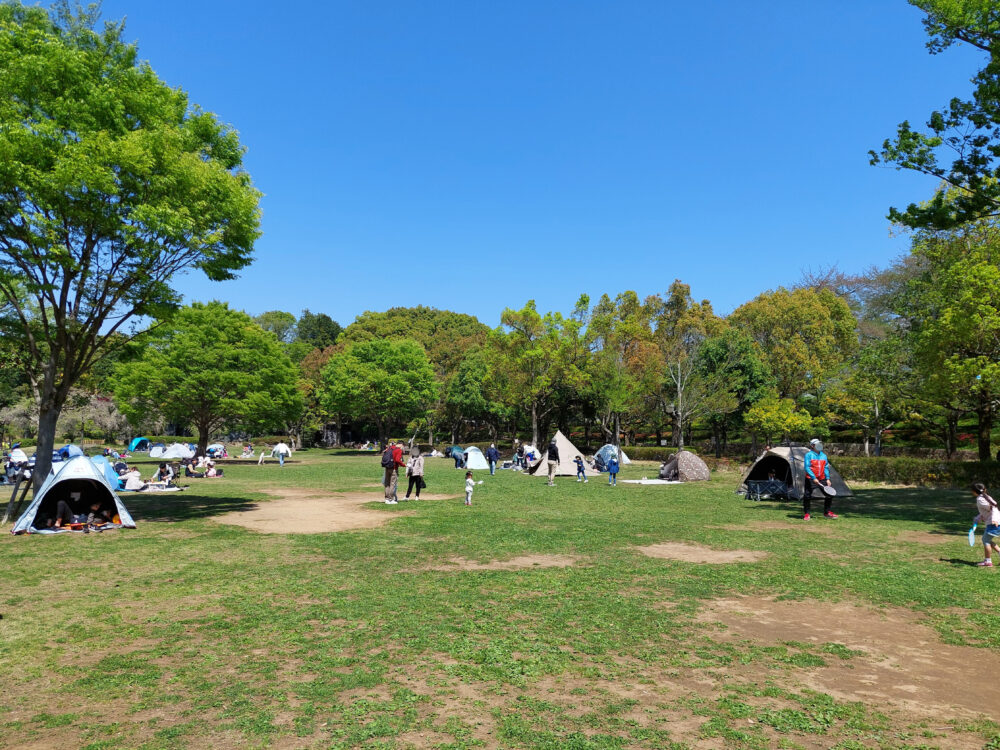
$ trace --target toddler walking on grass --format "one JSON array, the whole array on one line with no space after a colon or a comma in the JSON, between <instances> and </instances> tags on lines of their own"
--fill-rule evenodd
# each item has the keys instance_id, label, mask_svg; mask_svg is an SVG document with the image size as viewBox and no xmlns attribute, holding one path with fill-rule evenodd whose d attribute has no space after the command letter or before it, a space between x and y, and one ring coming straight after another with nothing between
<instances>
[{"instance_id":1,"label":"toddler walking on grass","mask_svg":"<svg viewBox=\"0 0 1000 750\"><path fill-rule=\"evenodd\" d=\"M577 468L577 482L583 481L585 483L589 481L586 476L584 463L582 457L578 455L574 460Z\"/></svg>"},{"instance_id":2,"label":"toddler walking on grass","mask_svg":"<svg viewBox=\"0 0 1000 750\"><path fill-rule=\"evenodd\" d=\"M617 482L617 475L619 471L619 466L617 457L612 457L607 463L607 468L609 475L609 485L616 486Z\"/></svg>"},{"instance_id":3,"label":"toddler walking on grass","mask_svg":"<svg viewBox=\"0 0 1000 750\"><path fill-rule=\"evenodd\" d=\"M466 472L465 493L466 493L465 502L465 506L472 506L472 496L475 484L473 480L473 475L471 471Z\"/></svg>"},{"instance_id":4,"label":"toddler walking on grass","mask_svg":"<svg viewBox=\"0 0 1000 750\"><path fill-rule=\"evenodd\" d=\"M985 485L980 482L972 483L971 489L976 498L976 502L979 513L974 520L974 523L982 523L985 527L982 539L984 550L984 560L977 565L981 567L993 567L992 554L995 550L1000 555L1000 548L996 541L1000 534L1000 509L997 502L987 493Z\"/></svg>"}]
</instances>

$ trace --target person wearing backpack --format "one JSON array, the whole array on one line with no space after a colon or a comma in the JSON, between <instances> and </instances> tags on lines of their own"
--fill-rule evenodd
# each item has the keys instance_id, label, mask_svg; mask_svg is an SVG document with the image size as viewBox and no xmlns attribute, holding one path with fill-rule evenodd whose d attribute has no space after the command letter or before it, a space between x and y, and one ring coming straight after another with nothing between
<instances>
[{"instance_id":1,"label":"person wearing backpack","mask_svg":"<svg viewBox=\"0 0 1000 750\"><path fill-rule=\"evenodd\" d=\"M396 446L393 442L389 441L384 452L382 453L381 462L384 472L383 484L385 488L385 504L397 504L398 469L401 461L402 450Z\"/></svg>"}]
</instances>

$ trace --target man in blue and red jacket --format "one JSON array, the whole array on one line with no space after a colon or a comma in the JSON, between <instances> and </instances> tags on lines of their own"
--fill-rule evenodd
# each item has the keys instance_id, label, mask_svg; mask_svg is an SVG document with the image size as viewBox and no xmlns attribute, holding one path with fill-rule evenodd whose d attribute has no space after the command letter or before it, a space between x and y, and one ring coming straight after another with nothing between
<instances>
[{"instance_id":1,"label":"man in blue and red jacket","mask_svg":"<svg viewBox=\"0 0 1000 750\"><path fill-rule=\"evenodd\" d=\"M831 486L828 465L828 457L823 451L823 445L817 438L810 441L811 449L804 455L805 485L803 500L804 520L810 520L811 499L814 486L818 485ZM832 498L824 492L824 517L833 519L838 517L831 510Z\"/></svg>"}]
</instances>

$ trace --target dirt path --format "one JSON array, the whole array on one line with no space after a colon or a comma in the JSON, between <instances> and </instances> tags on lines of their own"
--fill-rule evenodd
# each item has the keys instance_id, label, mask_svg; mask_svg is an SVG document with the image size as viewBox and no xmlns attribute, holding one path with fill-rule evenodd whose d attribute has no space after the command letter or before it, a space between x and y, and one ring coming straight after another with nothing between
<instances>
[{"instance_id":1,"label":"dirt path","mask_svg":"<svg viewBox=\"0 0 1000 750\"><path fill-rule=\"evenodd\" d=\"M383 509L375 509L369 504L384 502L381 493L353 492L326 495L320 491L287 489L264 490L275 499L252 505L245 509L224 514L213 519L220 523L239 526L262 533L283 534L301 533L305 534L334 532L377 528L400 516L413 515L414 511L405 510L407 503ZM447 499L447 495L425 495L421 501Z\"/></svg>"},{"instance_id":2,"label":"dirt path","mask_svg":"<svg viewBox=\"0 0 1000 750\"><path fill-rule=\"evenodd\" d=\"M635 548L638 552L649 557L698 563L715 564L742 562L753 562L767 557L769 553L761 551L730 549L716 549L688 543L676 543L670 542Z\"/></svg>"},{"instance_id":3,"label":"dirt path","mask_svg":"<svg viewBox=\"0 0 1000 750\"><path fill-rule=\"evenodd\" d=\"M871 705L887 702L928 713L951 713L956 707L969 714L1000 714L1000 693L995 688L995 676L1000 670L1000 656L992 650L944 644L934 630L920 622L917 615L902 609L874 609L853 604L812 601L776 601L760 598L742 597L712 601L699 619L724 623L727 629L718 636L722 639L741 638L771 644L792 641L823 644L837 643L862 653L846 660L830 656L826 666L807 670L804 680L808 687L844 700L861 701Z\"/></svg>"}]
</instances>

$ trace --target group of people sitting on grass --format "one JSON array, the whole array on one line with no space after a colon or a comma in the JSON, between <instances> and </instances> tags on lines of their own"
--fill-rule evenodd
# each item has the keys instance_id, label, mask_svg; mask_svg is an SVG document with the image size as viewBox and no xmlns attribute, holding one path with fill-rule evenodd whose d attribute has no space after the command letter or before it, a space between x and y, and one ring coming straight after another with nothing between
<instances>
[{"instance_id":1,"label":"group of people sitting on grass","mask_svg":"<svg viewBox=\"0 0 1000 750\"><path fill-rule=\"evenodd\" d=\"M100 502L90 503L88 513L75 513L70 503L63 499L57 501L55 516L47 516L42 519L41 527L50 529L69 528L86 532L92 530L102 530L112 524L120 524L121 520L117 513L107 508L103 508ZM79 501L79 493L71 493L71 500Z\"/></svg>"},{"instance_id":2,"label":"group of people sitting on grass","mask_svg":"<svg viewBox=\"0 0 1000 750\"><path fill-rule=\"evenodd\" d=\"M223 476L223 470L216 467L215 461L204 454L195 458L182 460L184 475L187 478L215 478Z\"/></svg>"}]
</instances>

